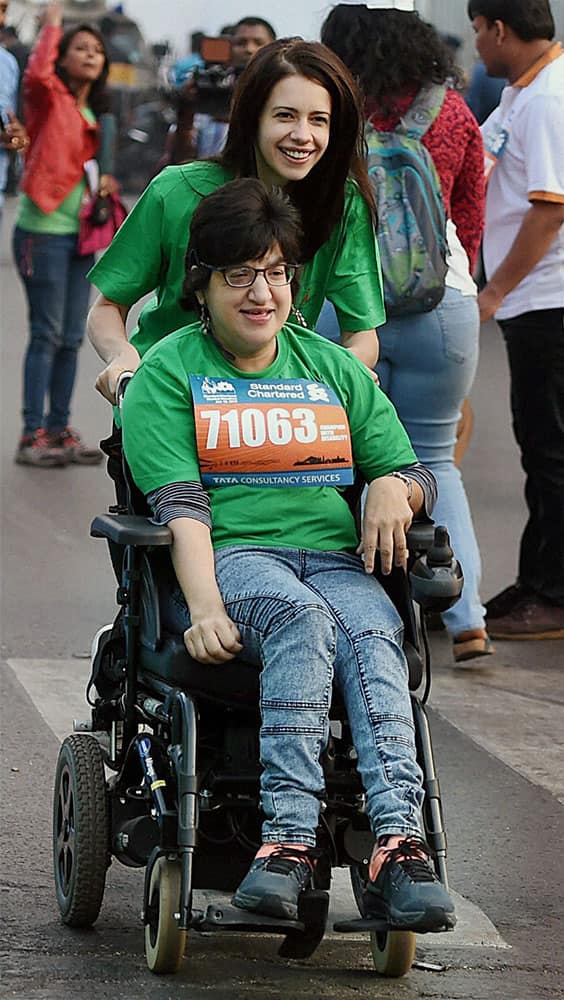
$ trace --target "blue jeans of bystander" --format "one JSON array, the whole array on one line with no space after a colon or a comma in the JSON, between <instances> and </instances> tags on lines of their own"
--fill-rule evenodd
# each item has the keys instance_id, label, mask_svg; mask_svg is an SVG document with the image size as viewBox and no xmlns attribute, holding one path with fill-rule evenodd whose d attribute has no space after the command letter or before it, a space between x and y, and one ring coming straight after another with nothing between
<instances>
[{"instance_id":1,"label":"blue jeans of bystander","mask_svg":"<svg viewBox=\"0 0 564 1000\"><path fill-rule=\"evenodd\" d=\"M381 356L376 367L382 388L393 402L420 461L434 473L438 484L438 499L433 515L435 521L448 527L453 547L464 571L464 590L461 598L443 617L447 629L454 636L468 630L483 628L485 611L480 600L481 560L470 510L461 474L454 462L454 451L461 404L470 391L475 375L478 360L479 316L476 297L462 295L460 291L447 287L442 301L433 311L392 318L378 330ZM339 339L335 315L331 305L326 302L317 325L318 332L334 341Z\"/></svg>"},{"instance_id":2,"label":"blue jeans of bystander","mask_svg":"<svg viewBox=\"0 0 564 1000\"><path fill-rule=\"evenodd\" d=\"M13 247L16 266L25 288L28 302L30 335L24 363L24 388L23 397L24 435L43 427L53 433L59 432L69 424L70 405L76 374L78 350L83 340L90 290L86 275L94 261L93 255L81 256L77 255L77 236L34 233L15 227L13 239ZM50 405L46 416L45 409L47 398Z\"/></svg>"},{"instance_id":3,"label":"blue jeans of bystander","mask_svg":"<svg viewBox=\"0 0 564 1000\"><path fill-rule=\"evenodd\" d=\"M483 628L485 611L480 600L481 560L468 501L460 471L454 464L454 451L461 404L470 391L478 362L479 316L476 298L447 287L442 302L431 312L391 319L379 332L380 356L377 368L382 388L393 402L410 438L419 460L434 473L438 484L438 498L433 515L436 522L448 526L453 547L464 571L464 587L461 599L442 616L448 631L455 636L467 630Z\"/></svg>"},{"instance_id":4,"label":"blue jeans of bystander","mask_svg":"<svg viewBox=\"0 0 564 1000\"><path fill-rule=\"evenodd\" d=\"M262 840L266 843L299 843L314 846L324 782L320 758L328 739L328 715L334 682L345 702L367 800L367 811L375 834L419 835L422 798L421 773L416 760L406 661L402 649L402 621L377 579L366 574L359 556L341 552L322 552L234 545L216 552L216 575L228 615L241 631L245 659L261 666L261 712L260 755L264 769L261 781L261 801L265 818ZM162 614L165 626L178 633L189 626L189 615L180 589L164 599ZM209 669L231 670L229 664Z\"/></svg>"}]
</instances>

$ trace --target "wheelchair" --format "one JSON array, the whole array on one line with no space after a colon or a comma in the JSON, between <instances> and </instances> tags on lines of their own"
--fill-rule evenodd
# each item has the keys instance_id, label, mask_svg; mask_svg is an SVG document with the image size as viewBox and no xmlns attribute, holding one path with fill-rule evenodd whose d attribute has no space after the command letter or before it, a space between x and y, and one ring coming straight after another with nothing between
<instances>
[{"instance_id":1,"label":"wheelchair","mask_svg":"<svg viewBox=\"0 0 564 1000\"><path fill-rule=\"evenodd\" d=\"M330 716L330 737L323 759L326 789L316 838L320 853L312 887L301 895L297 920L274 919L234 907L220 899L202 909L194 907L194 890L232 892L246 873L262 838L259 798L259 669L239 659L214 668L190 659L181 636L164 634L159 619L158 589L172 569L169 553L171 531L138 514L109 513L93 519L90 535L107 540L124 553L117 595L119 610L115 623L100 630L93 643L92 673L87 691L92 720L77 724L60 748L54 784L53 843L56 897L63 922L74 929L94 924L102 904L107 869L114 859L129 867L145 867L143 916L146 963L155 974L177 972L185 952L187 932L261 932L283 936L279 954L286 959L309 958L323 939L327 924L332 868L348 866L359 917L333 926L339 933L368 932L376 972L396 978L409 972L415 956L415 934L365 915L363 898L374 839L366 817L364 792L356 767L356 756L343 703L334 693ZM408 532L408 575L398 569L381 579L403 618L418 760L424 775L423 825L439 879L447 886L447 842L425 703L430 689L429 649L425 631L425 613L445 610L457 600L463 586L462 572L451 551L447 531L430 523L414 523Z\"/></svg>"}]
</instances>

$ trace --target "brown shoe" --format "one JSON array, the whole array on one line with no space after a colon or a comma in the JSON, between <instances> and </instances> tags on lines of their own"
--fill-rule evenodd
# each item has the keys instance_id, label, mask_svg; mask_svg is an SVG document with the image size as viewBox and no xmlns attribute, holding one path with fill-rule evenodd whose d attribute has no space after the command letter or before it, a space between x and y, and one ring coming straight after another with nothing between
<instances>
[{"instance_id":1,"label":"brown shoe","mask_svg":"<svg viewBox=\"0 0 564 1000\"><path fill-rule=\"evenodd\" d=\"M485 602L486 613L486 617L488 624L495 619L504 618L507 614L512 613L515 608L526 597L530 597L531 593L520 585L518 582L507 587L499 593Z\"/></svg>"},{"instance_id":2,"label":"brown shoe","mask_svg":"<svg viewBox=\"0 0 564 1000\"><path fill-rule=\"evenodd\" d=\"M517 640L564 639L564 608L546 603L535 597L529 597L520 602L514 609L503 617L495 618L488 622L488 630L492 637L498 639Z\"/></svg>"}]
</instances>

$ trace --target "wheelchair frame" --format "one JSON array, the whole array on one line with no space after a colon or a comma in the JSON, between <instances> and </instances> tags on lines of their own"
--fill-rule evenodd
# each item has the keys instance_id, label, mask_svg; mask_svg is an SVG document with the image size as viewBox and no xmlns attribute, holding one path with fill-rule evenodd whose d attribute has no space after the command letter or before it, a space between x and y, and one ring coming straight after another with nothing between
<instances>
[{"instance_id":1,"label":"wheelchair frame","mask_svg":"<svg viewBox=\"0 0 564 1000\"><path fill-rule=\"evenodd\" d=\"M233 889L249 866L260 838L258 792L258 669L238 660L225 668L204 666L190 659L180 640L161 636L152 562L171 545L171 531L143 516L107 514L94 519L90 533L125 548L124 571L116 597L121 609L115 624L98 633L88 694L95 683L97 691L90 722L75 724L75 732L62 743L56 774L53 816L54 869L57 898L63 921L71 927L90 926L97 918L103 898L106 871L113 857L132 868L146 866L143 912L147 964L153 972L176 972L183 957L187 931L261 931L285 935L279 954L287 958L308 958L322 940L326 927L332 866L349 866L356 900L362 915L362 895L373 839L364 810L364 794L355 765L356 757L343 707L332 704L330 742L323 759L328 799L322 808L317 838L324 855L316 867L314 887L301 895L297 921L277 920L220 903L199 911L193 907L193 888L213 888L214 880ZM447 843L429 725L424 705L430 689L430 664L422 610L443 610L455 601L446 560L441 571L422 566L429 593L418 583L421 614L417 624L405 574L398 570L382 580L403 617L418 760L424 775L423 821L427 839L434 853L437 875L447 887ZM409 971L415 954L415 934L363 916L334 925L340 933L369 931L375 967L382 975L399 976ZM412 579L436 540L432 524L414 524L407 535ZM217 819L226 822L232 839L209 834ZM199 728L210 742L219 724L219 744L202 749ZM203 847L198 852L198 840L212 852L209 864Z\"/></svg>"}]
</instances>

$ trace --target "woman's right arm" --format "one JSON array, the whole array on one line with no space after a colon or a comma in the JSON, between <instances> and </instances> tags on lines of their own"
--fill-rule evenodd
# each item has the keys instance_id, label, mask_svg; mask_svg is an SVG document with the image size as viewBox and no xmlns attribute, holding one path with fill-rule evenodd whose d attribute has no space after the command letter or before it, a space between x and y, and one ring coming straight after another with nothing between
<instances>
[{"instance_id":1,"label":"woman's right arm","mask_svg":"<svg viewBox=\"0 0 564 1000\"><path fill-rule=\"evenodd\" d=\"M238 628L228 616L216 581L214 555L209 527L198 520L187 517L180 517L167 522L173 536L172 559L177 578L189 609L191 625L184 633L184 640L188 653L195 659L203 663L220 664L233 659L242 649L241 637Z\"/></svg>"},{"instance_id":2,"label":"woman's right arm","mask_svg":"<svg viewBox=\"0 0 564 1000\"><path fill-rule=\"evenodd\" d=\"M55 67L59 44L62 34L62 4L57 2L47 4L45 9L43 26L30 55L24 75L24 85L26 98L37 99L51 89L53 83L56 78Z\"/></svg>"},{"instance_id":3,"label":"woman's right arm","mask_svg":"<svg viewBox=\"0 0 564 1000\"><path fill-rule=\"evenodd\" d=\"M87 333L92 344L101 359L105 362L106 366L96 379L95 388L113 405L116 401L115 394L119 376L125 371L135 372L140 362L140 357L135 347L128 341L125 324L129 307L110 300L100 293L89 313L87 323Z\"/></svg>"}]
</instances>

